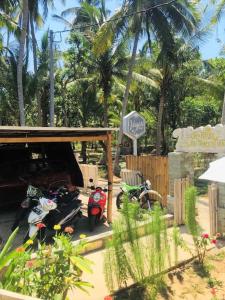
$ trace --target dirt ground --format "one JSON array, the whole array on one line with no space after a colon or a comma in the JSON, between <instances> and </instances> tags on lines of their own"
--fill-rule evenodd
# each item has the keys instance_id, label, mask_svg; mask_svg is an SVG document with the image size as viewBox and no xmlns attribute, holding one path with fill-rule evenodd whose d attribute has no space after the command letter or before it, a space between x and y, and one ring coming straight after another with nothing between
<instances>
[{"instance_id":1,"label":"dirt ground","mask_svg":"<svg viewBox=\"0 0 225 300\"><path fill-rule=\"evenodd\" d=\"M192 300L210 300L214 299L220 300L225 299L225 250L223 249L217 250L208 255L206 268L201 268L196 264L193 263L187 266L182 269L179 269L172 273L169 273L166 279L166 287L161 290L161 295L157 296L157 300L175 300L179 299Z\"/></svg>"}]
</instances>

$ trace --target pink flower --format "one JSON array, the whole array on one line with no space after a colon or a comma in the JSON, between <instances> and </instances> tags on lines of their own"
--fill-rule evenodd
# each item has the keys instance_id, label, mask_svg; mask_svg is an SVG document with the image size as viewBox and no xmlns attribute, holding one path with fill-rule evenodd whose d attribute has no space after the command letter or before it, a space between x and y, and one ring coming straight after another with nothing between
<instances>
[{"instance_id":1,"label":"pink flower","mask_svg":"<svg viewBox=\"0 0 225 300\"><path fill-rule=\"evenodd\" d=\"M37 223L39 224L36 224L36 226L39 230L47 226L44 225L46 224L41 223Z\"/></svg>"},{"instance_id":2,"label":"pink flower","mask_svg":"<svg viewBox=\"0 0 225 300\"><path fill-rule=\"evenodd\" d=\"M216 289L214 288L211 289L211 293L214 297L216 294Z\"/></svg>"},{"instance_id":3,"label":"pink flower","mask_svg":"<svg viewBox=\"0 0 225 300\"><path fill-rule=\"evenodd\" d=\"M209 238L209 234L205 233L206 234L202 234L202 238L208 239Z\"/></svg>"},{"instance_id":4,"label":"pink flower","mask_svg":"<svg viewBox=\"0 0 225 300\"><path fill-rule=\"evenodd\" d=\"M216 244L217 243L216 239L212 239L211 242L212 244Z\"/></svg>"},{"instance_id":5,"label":"pink flower","mask_svg":"<svg viewBox=\"0 0 225 300\"><path fill-rule=\"evenodd\" d=\"M32 260L28 260L30 261L27 261L26 265L28 268L32 268L34 266L34 262Z\"/></svg>"}]
</instances>

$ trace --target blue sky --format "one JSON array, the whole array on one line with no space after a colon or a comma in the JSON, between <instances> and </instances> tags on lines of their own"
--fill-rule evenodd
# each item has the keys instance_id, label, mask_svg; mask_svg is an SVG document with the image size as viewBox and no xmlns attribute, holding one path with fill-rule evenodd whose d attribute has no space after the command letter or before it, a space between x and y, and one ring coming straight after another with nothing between
<instances>
[{"instance_id":1,"label":"blue sky","mask_svg":"<svg viewBox=\"0 0 225 300\"><path fill-rule=\"evenodd\" d=\"M212 31L204 42L200 44L200 50L202 54L203 59L207 59L219 56L222 46L225 42L225 14L221 21L218 25L214 27ZM65 25L60 22L55 20L52 16L54 14L60 14L64 9L76 6L78 6L78 0L66 0L66 4L67 5L63 6L61 0L55 0L55 10L49 12L49 16L45 26L42 30L42 32L38 33L38 40L40 40L43 33L48 27L54 31L62 30L65 29ZM106 0L107 8L111 10L112 14L120 5L123 0ZM214 8L212 5L208 7L208 15L210 15ZM61 51L65 47L65 43L63 41L60 45ZM60 40L60 36L55 36L56 40ZM66 39L66 34L63 34L63 39ZM205 2L208 0L203 0L201 1Z\"/></svg>"}]
</instances>

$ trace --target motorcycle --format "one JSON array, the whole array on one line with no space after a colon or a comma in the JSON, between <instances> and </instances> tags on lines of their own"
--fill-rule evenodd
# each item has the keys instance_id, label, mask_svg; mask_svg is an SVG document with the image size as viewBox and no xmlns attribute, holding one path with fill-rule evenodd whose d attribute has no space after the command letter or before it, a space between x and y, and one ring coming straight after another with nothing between
<instances>
[{"instance_id":1,"label":"motorcycle","mask_svg":"<svg viewBox=\"0 0 225 300\"><path fill-rule=\"evenodd\" d=\"M64 231L68 226L69 230L68 233L72 233L78 220L78 218L82 218L81 206L82 206L81 202L78 198L79 194L79 190L69 191L65 186L61 187L56 190L50 190L47 192L42 192L35 187L29 185L27 191L27 196L25 200L21 203L21 210L19 215L13 225L12 230L17 227L24 216L28 215L28 219L29 229L24 239L25 241L30 238L36 235L38 239L43 241L47 239L47 237L51 238L51 237L55 232L53 231L54 225L60 225L61 230Z\"/></svg>"},{"instance_id":2,"label":"motorcycle","mask_svg":"<svg viewBox=\"0 0 225 300\"><path fill-rule=\"evenodd\" d=\"M121 192L117 195L116 202L117 209L120 209L122 204L124 195L127 195L129 201L132 202L138 202L141 208L144 209L151 210L154 204L158 201L162 209L161 199L162 201L162 196L156 191L151 189L151 184L150 180L145 180L143 176L144 175L139 174L137 175L141 177L142 181L141 185L136 186L132 186L125 183L122 183L121 190Z\"/></svg>"},{"instance_id":3,"label":"motorcycle","mask_svg":"<svg viewBox=\"0 0 225 300\"><path fill-rule=\"evenodd\" d=\"M106 192L108 191L107 189L92 185L91 187L90 187L93 191L90 196L88 202L88 219L89 227L90 231L93 231L96 224L100 223L100 222L104 223L106 221L106 217L104 215L105 208L107 199ZM88 180L92 183L93 183L93 179Z\"/></svg>"}]
</instances>

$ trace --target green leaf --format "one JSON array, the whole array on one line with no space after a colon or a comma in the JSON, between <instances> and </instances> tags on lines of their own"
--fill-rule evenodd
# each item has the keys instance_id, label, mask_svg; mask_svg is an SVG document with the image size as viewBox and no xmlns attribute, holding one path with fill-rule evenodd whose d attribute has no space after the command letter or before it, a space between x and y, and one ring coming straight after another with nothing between
<instances>
[{"instance_id":1,"label":"green leaf","mask_svg":"<svg viewBox=\"0 0 225 300\"><path fill-rule=\"evenodd\" d=\"M86 287L93 288L94 286L87 282L80 281L76 281L74 284L76 287L88 294L90 293L83 287Z\"/></svg>"},{"instance_id":2,"label":"green leaf","mask_svg":"<svg viewBox=\"0 0 225 300\"><path fill-rule=\"evenodd\" d=\"M55 295L54 296L54 300L63 300L63 294L57 294Z\"/></svg>"},{"instance_id":3,"label":"green leaf","mask_svg":"<svg viewBox=\"0 0 225 300\"><path fill-rule=\"evenodd\" d=\"M71 258L70 256L70 260L73 265L78 267L81 271L89 273L93 273L92 269L90 267L90 261L85 258L76 256L72 256Z\"/></svg>"},{"instance_id":4,"label":"green leaf","mask_svg":"<svg viewBox=\"0 0 225 300\"><path fill-rule=\"evenodd\" d=\"M19 229L19 227L17 227L10 236L7 241L0 254L0 270L4 265L1 264L5 261L5 257L10 249L15 238Z\"/></svg>"}]
</instances>

